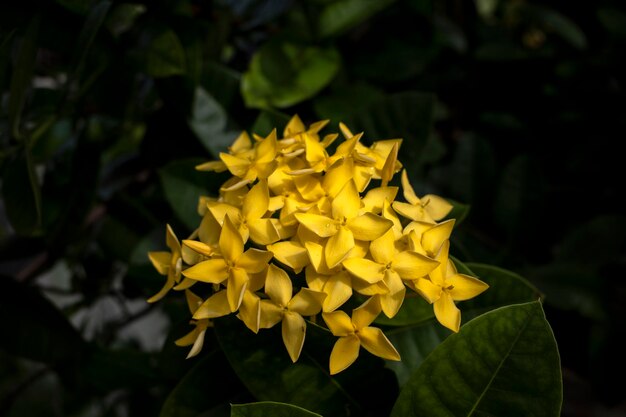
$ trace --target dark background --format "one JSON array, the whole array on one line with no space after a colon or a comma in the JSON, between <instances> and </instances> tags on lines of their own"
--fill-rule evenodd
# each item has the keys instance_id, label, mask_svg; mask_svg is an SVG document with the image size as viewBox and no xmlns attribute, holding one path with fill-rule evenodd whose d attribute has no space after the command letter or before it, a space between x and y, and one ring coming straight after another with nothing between
<instances>
[{"instance_id":1,"label":"dark background","mask_svg":"<svg viewBox=\"0 0 626 417\"><path fill-rule=\"evenodd\" d=\"M174 295L153 307L144 303L164 282L147 262L146 251L163 249L164 224L170 223L181 239L195 227L197 195L215 192L222 177L193 171L194 164L214 158L242 128L265 134L297 112L306 123L329 118L333 130L343 120L355 131L365 131L364 142L403 136L401 155L419 195L431 191L472 207L453 237L453 253L462 260L500 265L527 277L545 294L545 309L559 345L564 376L564 416L626 416L624 343L626 308L626 219L621 199L624 158L620 151L626 127L626 6L621 1L417 0L366 2L318 0L298 1L163 1L130 3L59 0L13 2L0 6L0 164L2 199L0 203L0 416L96 416L157 415L164 398L191 365L171 340L187 331L185 305ZM295 56L285 52L285 45L297 47Z\"/></svg>"}]
</instances>

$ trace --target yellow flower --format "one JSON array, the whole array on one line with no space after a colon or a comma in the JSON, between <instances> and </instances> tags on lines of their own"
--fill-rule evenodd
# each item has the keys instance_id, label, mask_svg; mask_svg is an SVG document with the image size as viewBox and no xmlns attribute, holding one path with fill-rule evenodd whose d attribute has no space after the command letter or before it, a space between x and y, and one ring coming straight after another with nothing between
<instances>
[{"instance_id":1,"label":"yellow flower","mask_svg":"<svg viewBox=\"0 0 626 417\"><path fill-rule=\"evenodd\" d=\"M429 279L422 279L415 282L415 288L429 303L434 304L434 310L437 320L446 327L455 332L459 332L461 317L460 311L453 301L468 300L478 295L487 289L488 285L476 278L463 274L458 274L453 264L448 258L448 254L450 244L447 240L441 247L436 259L440 263L438 267L429 274Z\"/></svg>"},{"instance_id":2,"label":"yellow flower","mask_svg":"<svg viewBox=\"0 0 626 417\"><path fill-rule=\"evenodd\" d=\"M313 316L321 311L321 303L327 295L304 287L296 294L292 296L293 289L291 280L285 271L273 265L268 268L265 284L265 293L269 296L269 300L261 300L261 328L270 328L282 320L282 332L283 342L294 364L300 356L306 333L306 322L302 316Z\"/></svg>"},{"instance_id":3,"label":"yellow flower","mask_svg":"<svg viewBox=\"0 0 626 417\"><path fill-rule=\"evenodd\" d=\"M254 148L246 152L242 155L233 155L229 153L220 153L220 158L231 173L240 180L223 190L233 190L244 186L253 182L258 178L265 179L271 175L275 168L276 164L276 157L278 149L276 131L274 129L267 137L256 144Z\"/></svg>"},{"instance_id":4,"label":"yellow flower","mask_svg":"<svg viewBox=\"0 0 626 417\"><path fill-rule=\"evenodd\" d=\"M392 222L379 216L369 213L359 215L360 203L359 194L353 181L349 181L332 201L332 218L320 215L307 213L299 213L295 215L299 222L320 237L328 239L325 245L325 256L328 267L333 268L348 256L349 252L355 245L355 239L366 241L371 241L381 236L392 226Z\"/></svg>"},{"instance_id":5,"label":"yellow flower","mask_svg":"<svg viewBox=\"0 0 626 417\"><path fill-rule=\"evenodd\" d=\"M186 358L190 358L197 355L201 351L204 341L206 330L207 328L212 326L212 323L207 319L197 319L191 322L196 326L190 333L175 341L175 344L179 346L186 346L193 345ZM197 311L202 302L202 299L188 289L185 292L188 308L192 314Z\"/></svg>"},{"instance_id":6,"label":"yellow flower","mask_svg":"<svg viewBox=\"0 0 626 417\"><path fill-rule=\"evenodd\" d=\"M182 268L182 250L179 241L169 224L166 227L166 244L172 252L158 251L148 253L149 258L156 270L162 275L166 275L167 279L161 290L156 294L147 300L150 303L156 302L165 296L169 290L173 288L175 284L179 281Z\"/></svg>"},{"instance_id":7,"label":"yellow flower","mask_svg":"<svg viewBox=\"0 0 626 417\"><path fill-rule=\"evenodd\" d=\"M425 276L438 266L438 262L412 251L397 251L394 245L395 241L393 231L390 230L370 244L370 250L373 260L353 257L343 261L343 266L352 274L370 283L374 283L383 280L389 292L380 298L381 307L386 316L391 317L395 316L403 301L405 293L405 288L402 280L417 280Z\"/></svg>"},{"instance_id":8,"label":"yellow flower","mask_svg":"<svg viewBox=\"0 0 626 417\"><path fill-rule=\"evenodd\" d=\"M243 253L244 243L239 233L228 216L226 215L219 241L219 246L222 258L213 258L199 263L183 271L183 275L197 281L219 284L227 280L227 300L232 312L236 311L240 306L249 281L248 273L256 273L262 271L272 257L272 253L252 248Z\"/></svg>"},{"instance_id":9,"label":"yellow flower","mask_svg":"<svg viewBox=\"0 0 626 417\"><path fill-rule=\"evenodd\" d=\"M393 208L401 215L412 220L424 222L433 224L442 219L452 210L452 205L442 198L431 194L426 195L420 199L418 198L409 182L406 170L402 171L402 183L404 196L408 203L398 202L393 202Z\"/></svg>"},{"instance_id":10,"label":"yellow flower","mask_svg":"<svg viewBox=\"0 0 626 417\"><path fill-rule=\"evenodd\" d=\"M361 345L372 354L385 359L399 361L400 355L380 329L369 326L380 313L380 305L370 299L353 311L351 319L344 311L338 311L322 314L323 318L333 335L339 337L332 350L330 357L330 371L331 375L339 373L351 365L357 359Z\"/></svg>"}]
</instances>

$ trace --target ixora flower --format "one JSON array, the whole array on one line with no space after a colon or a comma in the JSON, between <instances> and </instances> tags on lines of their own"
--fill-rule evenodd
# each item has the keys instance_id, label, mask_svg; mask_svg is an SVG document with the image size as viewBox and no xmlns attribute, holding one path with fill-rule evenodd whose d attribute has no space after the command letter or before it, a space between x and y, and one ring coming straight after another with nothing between
<instances>
[{"instance_id":1,"label":"ixora flower","mask_svg":"<svg viewBox=\"0 0 626 417\"><path fill-rule=\"evenodd\" d=\"M305 342L307 322L320 314L330 333L337 338L329 360L330 374L336 374L350 366L357 358L361 347L386 360L400 360L400 355L379 327L372 326L380 313L392 319L401 308L409 290L434 306L435 317L441 324L455 332L459 331L462 314L454 302L474 298L489 287L477 278L458 273L449 253L449 239L454 227L454 219L446 219L453 207L444 199L436 195L417 196L404 170L400 181L405 202L396 200L399 187L389 185L403 166L397 159L401 139L377 141L368 146L360 142L364 133L353 134L347 126L339 124L344 140L337 144L338 133L319 136L328 121L316 122L307 128L296 114L279 137L275 129L266 137L242 133L226 153L221 153L219 161L210 161L196 167L200 171L229 172L233 175L222 185L218 197L199 196L199 226L188 239L180 241L168 224L165 241L171 252L150 252L149 257L158 272L167 276L165 286L147 302L157 302L171 290L185 291L194 329L175 344L192 347L188 357L196 356L201 350L206 331L214 319L234 313L254 333L281 323L283 342L292 361L298 360Z\"/></svg>"}]
</instances>

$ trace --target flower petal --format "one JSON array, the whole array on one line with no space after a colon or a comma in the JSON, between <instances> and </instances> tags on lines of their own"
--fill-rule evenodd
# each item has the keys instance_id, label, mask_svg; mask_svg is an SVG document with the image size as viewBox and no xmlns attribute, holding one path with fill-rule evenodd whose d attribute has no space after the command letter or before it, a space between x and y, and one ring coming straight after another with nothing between
<instances>
[{"instance_id":1,"label":"flower petal","mask_svg":"<svg viewBox=\"0 0 626 417\"><path fill-rule=\"evenodd\" d=\"M270 300L261 300L260 305L260 328L270 328L272 327L282 320L284 311L283 309Z\"/></svg>"},{"instance_id":2,"label":"flower petal","mask_svg":"<svg viewBox=\"0 0 626 417\"><path fill-rule=\"evenodd\" d=\"M323 305L323 311L326 312L334 311L346 302L351 297L352 293L351 280L347 272L340 272L329 277L323 288L323 292L327 294L327 296L324 300Z\"/></svg>"},{"instance_id":3,"label":"flower petal","mask_svg":"<svg viewBox=\"0 0 626 417\"><path fill-rule=\"evenodd\" d=\"M431 304L438 300L442 293L442 288L438 285L435 284L430 280L426 278L422 278L420 279L411 281L413 289L421 295L425 300Z\"/></svg>"},{"instance_id":4,"label":"flower petal","mask_svg":"<svg viewBox=\"0 0 626 417\"><path fill-rule=\"evenodd\" d=\"M319 313L322 307L322 304L327 295L323 292L314 291L308 288L302 288L289 302L287 306L288 310L304 316L311 316Z\"/></svg>"},{"instance_id":5,"label":"flower petal","mask_svg":"<svg viewBox=\"0 0 626 417\"><path fill-rule=\"evenodd\" d=\"M200 331L199 329L196 325L193 330L192 330L184 336L176 340L174 343L178 346L182 347L191 345L195 343L198 338Z\"/></svg>"},{"instance_id":6,"label":"flower petal","mask_svg":"<svg viewBox=\"0 0 626 417\"><path fill-rule=\"evenodd\" d=\"M435 256L439 251L444 242L448 240L454 228L455 220L453 219L438 224L422 233L421 243L422 247L429 256Z\"/></svg>"},{"instance_id":7,"label":"flower petal","mask_svg":"<svg viewBox=\"0 0 626 417\"><path fill-rule=\"evenodd\" d=\"M316 271L313 267L309 265L305 270L305 277L308 287L314 291L321 292L324 286L327 282L330 277L329 275L321 274Z\"/></svg>"},{"instance_id":8,"label":"flower petal","mask_svg":"<svg viewBox=\"0 0 626 417\"><path fill-rule=\"evenodd\" d=\"M435 221L439 221L448 215L451 211L453 207L448 201L441 197L431 194L426 195L421 198L424 207L428 213Z\"/></svg>"},{"instance_id":9,"label":"flower petal","mask_svg":"<svg viewBox=\"0 0 626 417\"><path fill-rule=\"evenodd\" d=\"M412 251L406 251L395 254L392 264L392 268L404 279L412 280L424 277L436 268L439 264L437 261Z\"/></svg>"},{"instance_id":10,"label":"flower petal","mask_svg":"<svg viewBox=\"0 0 626 417\"><path fill-rule=\"evenodd\" d=\"M226 290L221 290L211 296L201 304L195 312L193 318L197 320L221 317L228 315L231 311L230 307L228 303Z\"/></svg>"},{"instance_id":11,"label":"flower petal","mask_svg":"<svg viewBox=\"0 0 626 417\"><path fill-rule=\"evenodd\" d=\"M198 296L191 291L189 290L185 290L185 294L188 307L191 313L194 314L195 312L203 302L202 298Z\"/></svg>"},{"instance_id":12,"label":"flower petal","mask_svg":"<svg viewBox=\"0 0 626 417\"><path fill-rule=\"evenodd\" d=\"M207 257L211 257L214 253L214 248L202 242L193 240L183 240L183 245L182 247L183 255L185 255L185 248L191 249L194 252L198 254L203 255ZM190 263L187 260L186 263Z\"/></svg>"},{"instance_id":13,"label":"flower petal","mask_svg":"<svg viewBox=\"0 0 626 417\"><path fill-rule=\"evenodd\" d=\"M239 308L238 318L241 319L248 328L255 333L258 333L260 326L260 313L261 315L260 304L261 300L257 295L249 291L244 291L241 304Z\"/></svg>"},{"instance_id":14,"label":"flower petal","mask_svg":"<svg viewBox=\"0 0 626 417\"><path fill-rule=\"evenodd\" d=\"M220 250L225 259L234 262L243 254L244 243L240 234L236 227L233 224L229 216L225 216L219 242Z\"/></svg>"},{"instance_id":15,"label":"flower petal","mask_svg":"<svg viewBox=\"0 0 626 417\"><path fill-rule=\"evenodd\" d=\"M291 280L286 272L282 269L274 265L268 267L265 284L265 292L275 304L281 307L286 307L292 297L293 288Z\"/></svg>"},{"instance_id":16,"label":"flower petal","mask_svg":"<svg viewBox=\"0 0 626 417\"><path fill-rule=\"evenodd\" d=\"M359 194L353 181L349 180L332 201L332 214L334 219L343 219L341 218L351 219L357 216L359 211L361 202Z\"/></svg>"},{"instance_id":17,"label":"flower petal","mask_svg":"<svg viewBox=\"0 0 626 417\"><path fill-rule=\"evenodd\" d=\"M322 316L326 324L331 332L334 336L345 336L354 333L354 328L352 322L350 318L345 312L341 311L333 311L335 312L322 313Z\"/></svg>"},{"instance_id":18,"label":"flower petal","mask_svg":"<svg viewBox=\"0 0 626 417\"><path fill-rule=\"evenodd\" d=\"M296 213L295 216L298 222L313 232L320 237L328 237L332 236L337 233L337 222L334 220L328 217L316 214L308 213Z\"/></svg>"},{"instance_id":19,"label":"flower petal","mask_svg":"<svg viewBox=\"0 0 626 417\"><path fill-rule=\"evenodd\" d=\"M241 223L241 218L242 218L240 209L232 205L224 203L216 203L208 206L209 211L217 222L219 227L223 226L224 218L228 216L237 226ZM219 234L217 237L217 243L219 240ZM217 230L221 232L221 228Z\"/></svg>"},{"instance_id":20,"label":"flower petal","mask_svg":"<svg viewBox=\"0 0 626 417\"><path fill-rule=\"evenodd\" d=\"M350 230L344 227L340 227L338 233L330 237L326 243L325 252L324 252L327 265L329 268L333 268L342 262L349 254L351 250L355 245L353 234Z\"/></svg>"},{"instance_id":21,"label":"flower petal","mask_svg":"<svg viewBox=\"0 0 626 417\"><path fill-rule=\"evenodd\" d=\"M357 277L371 284L373 284L383 279L385 270L384 266L376 262L367 259L359 258L349 258L341 262L344 268Z\"/></svg>"},{"instance_id":22,"label":"flower petal","mask_svg":"<svg viewBox=\"0 0 626 417\"><path fill-rule=\"evenodd\" d=\"M385 265L392 261L396 253L395 244L395 239L393 230L389 230L378 238L372 241L370 245L370 252L375 261L381 264Z\"/></svg>"},{"instance_id":23,"label":"flower petal","mask_svg":"<svg viewBox=\"0 0 626 417\"><path fill-rule=\"evenodd\" d=\"M381 309L380 305L377 300L371 297L360 306L352 311L352 319L351 319L355 329L360 330L370 325L380 313Z\"/></svg>"},{"instance_id":24,"label":"flower petal","mask_svg":"<svg viewBox=\"0 0 626 417\"><path fill-rule=\"evenodd\" d=\"M244 293L248 285L248 281L249 281L247 273L242 268L231 268L227 288L227 297L231 312L235 312L241 304L243 299Z\"/></svg>"},{"instance_id":25,"label":"flower petal","mask_svg":"<svg viewBox=\"0 0 626 417\"><path fill-rule=\"evenodd\" d=\"M396 315L403 303L406 292L406 288L403 286L401 290L394 293L390 292L386 294L377 295L381 308L383 312L388 318L392 318Z\"/></svg>"},{"instance_id":26,"label":"flower petal","mask_svg":"<svg viewBox=\"0 0 626 417\"><path fill-rule=\"evenodd\" d=\"M264 216L268 209L269 203L269 194L267 181L261 180L249 190L243 201L242 212L243 217L249 221L252 219L259 219Z\"/></svg>"},{"instance_id":27,"label":"flower petal","mask_svg":"<svg viewBox=\"0 0 626 417\"><path fill-rule=\"evenodd\" d=\"M376 214L381 214L383 207L384 201L393 202L396 196L398 191L398 187L380 187L369 190L365 196L362 200L362 202L364 205L364 210Z\"/></svg>"},{"instance_id":28,"label":"flower petal","mask_svg":"<svg viewBox=\"0 0 626 417\"><path fill-rule=\"evenodd\" d=\"M436 318L442 325L455 332L459 332L461 316L460 311L456 306L451 296L444 291L441 293L441 297L434 303L434 310Z\"/></svg>"},{"instance_id":29,"label":"flower petal","mask_svg":"<svg viewBox=\"0 0 626 417\"><path fill-rule=\"evenodd\" d=\"M172 256L171 252L159 251L155 251L151 252L148 252L148 256L152 264L160 275L167 275L169 270Z\"/></svg>"},{"instance_id":30,"label":"flower petal","mask_svg":"<svg viewBox=\"0 0 626 417\"><path fill-rule=\"evenodd\" d=\"M250 166L250 162L247 158L243 158L231 155L227 153L220 153L219 155L221 160L226 166L232 175L240 178L244 178Z\"/></svg>"},{"instance_id":31,"label":"flower petal","mask_svg":"<svg viewBox=\"0 0 626 417\"><path fill-rule=\"evenodd\" d=\"M445 287L445 282L447 275L447 271L449 248L450 244L449 240L446 240L441 247L435 259L441 264L431 272L430 272L429 276L432 282L441 287Z\"/></svg>"},{"instance_id":32,"label":"flower petal","mask_svg":"<svg viewBox=\"0 0 626 417\"><path fill-rule=\"evenodd\" d=\"M331 352L329 364L330 374L333 375L338 373L344 370L354 363L358 356L360 347L360 341L356 335L348 335L350 336L340 337L335 344Z\"/></svg>"},{"instance_id":33,"label":"flower petal","mask_svg":"<svg viewBox=\"0 0 626 417\"><path fill-rule=\"evenodd\" d=\"M172 254L176 253L180 253L181 249L179 241L170 225L168 223L166 226L166 243L167 247L171 250Z\"/></svg>"},{"instance_id":34,"label":"flower petal","mask_svg":"<svg viewBox=\"0 0 626 417\"><path fill-rule=\"evenodd\" d=\"M221 161L209 161L195 166L195 169L199 171L207 171L222 172L227 170L227 167L224 162L220 160Z\"/></svg>"},{"instance_id":35,"label":"flower petal","mask_svg":"<svg viewBox=\"0 0 626 417\"><path fill-rule=\"evenodd\" d=\"M364 213L366 214L348 220L347 226L352 232L356 240L371 241L380 237L393 226L393 222L371 213Z\"/></svg>"},{"instance_id":36,"label":"flower petal","mask_svg":"<svg viewBox=\"0 0 626 417\"><path fill-rule=\"evenodd\" d=\"M278 149L276 128L266 137L266 138L257 144L256 151L256 159L255 157L257 163L270 163L275 160Z\"/></svg>"},{"instance_id":37,"label":"flower petal","mask_svg":"<svg viewBox=\"0 0 626 417\"><path fill-rule=\"evenodd\" d=\"M159 292L151 297L146 301L149 303L153 303L160 300L161 299L173 288L176 282L175 283L175 278L173 274L168 274L167 278L165 283Z\"/></svg>"},{"instance_id":38,"label":"flower petal","mask_svg":"<svg viewBox=\"0 0 626 417\"><path fill-rule=\"evenodd\" d=\"M424 208L420 204L414 205L398 201L394 201L392 205L393 209L398 213L404 217L415 221L419 221L434 224L436 223Z\"/></svg>"},{"instance_id":39,"label":"flower petal","mask_svg":"<svg viewBox=\"0 0 626 417\"><path fill-rule=\"evenodd\" d=\"M269 262L273 256L272 252L264 251L253 248L250 248L241 256L237 259L236 264L237 267L242 268L247 272L252 273L256 273L260 272L266 268Z\"/></svg>"},{"instance_id":40,"label":"flower petal","mask_svg":"<svg viewBox=\"0 0 626 417\"><path fill-rule=\"evenodd\" d=\"M381 329L373 327L366 327L361 329L358 335L361 345L372 354L388 360L400 361L401 359L399 354L395 348L383 333Z\"/></svg>"},{"instance_id":41,"label":"flower petal","mask_svg":"<svg viewBox=\"0 0 626 417\"><path fill-rule=\"evenodd\" d=\"M403 189L403 194L407 202L411 205L416 205L420 203L420 200L415 193L413 188L410 183L408 178L407 171L403 170L401 177L401 181Z\"/></svg>"},{"instance_id":42,"label":"flower petal","mask_svg":"<svg viewBox=\"0 0 626 417\"><path fill-rule=\"evenodd\" d=\"M281 239L276 226L280 224L279 219L267 218L260 219L256 219L248 220L247 224L250 238L256 243L263 245L267 245L276 242Z\"/></svg>"},{"instance_id":43,"label":"flower petal","mask_svg":"<svg viewBox=\"0 0 626 417\"><path fill-rule=\"evenodd\" d=\"M285 242L280 242L267 246L267 249L272 253L276 260L292 268L298 274L310 261L305 248L297 242L289 241L283 241Z\"/></svg>"},{"instance_id":44,"label":"flower petal","mask_svg":"<svg viewBox=\"0 0 626 417\"><path fill-rule=\"evenodd\" d=\"M198 328L198 330L196 338L192 347L186 358L188 359L195 356L200 353L202 349L204 341L206 331L206 327L202 328Z\"/></svg>"},{"instance_id":45,"label":"flower petal","mask_svg":"<svg viewBox=\"0 0 626 417\"><path fill-rule=\"evenodd\" d=\"M306 324L301 315L291 312L286 312L283 317L282 326L282 333L283 341L291 359L295 363L299 358L304 342L306 331Z\"/></svg>"},{"instance_id":46,"label":"flower petal","mask_svg":"<svg viewBox=\"0 0 626 417\"><path fill-rule=\"evenodd\" d=\"M446 278L447 291L454 301L459 301L467 300L475 297L486 290L490 286L479 279L463 274L456 274Z\"/></svg>"},{"instance_id":47,"label":"flower petal","mask_svg":"<svg viewBox=\"0 0 626 417\"><path fill-rule=\"evenodd\" d=\"M199 281L210 283L218 284L224 281L228 276L227 265L223 259L217 258L201 262L182 271L182 274L186 277Z\"/></svg>"}]
</instances>

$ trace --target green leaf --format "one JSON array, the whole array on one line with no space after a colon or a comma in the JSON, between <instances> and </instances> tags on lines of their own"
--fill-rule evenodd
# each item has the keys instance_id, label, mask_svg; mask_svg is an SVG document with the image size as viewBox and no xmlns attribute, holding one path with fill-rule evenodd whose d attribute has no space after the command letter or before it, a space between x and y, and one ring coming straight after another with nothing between
<instances>
[{"instance_id":1,"label":"green leaf","mask_svg":"<svg viewBox=\"0 0 626 417\"><path fill-rule=\"evenodd\" d=\"M359 24L393 4L396 0L340 0L327 5L320 14L318 22L318 32L321 37L327 37L336 36Z\"/></svg>"},{"instance_id":2,"label":"green leaf","mask_svg":"<svg viewBox=\"0 0 626 417\"><path fill-rule=\"evenodd\" d=\"M201 80L202 87L225 109L231 109L241 98L240 90L241 74L228 67L215 62L208 62L203 64L203 72Z\"/></svg>"},{"instance_id":3,"label":"green leaf","mask_svg":"<svg viewBox=\"0 0 626 417\"><path fill-rule=\"evenodd\" d=\"M626 38L626 13L616 8L610 7L602 7L597 12L597 16L599 20L606 30L611 34L619 38L624 39Z\"/></svg>"},{"instance_id":4,"label":"green leaf","mask_svg":"<svg viewBox=\"0 0 626 417\"><path fill-rule=\"evenodd\" d=\"M233 404L231 407L231 417L321 417L321 415L309 411L300 407L289 404L274 402L257 402L259 403L239 404Z\"/></svg>"},{"instance_id":5,"label":"green leaf","mask_svg":"<svg viewBox=\"0 0 626 417\"><path fill-rule=\"evenodd\" d=\"M4 318L2 331L4 336L0 338L0 347L10 353L18 356L53 365L67 365L75 363L84 354L86 346L81 337L64 316L45 298L33 288L18 283L9 277L1 277L3 284L3 288L0 292L0 316Z\"/></svg>"},{"instance_id":6,"label":"green leaf","mask_svg":"<svg viewBox=\"0 0 626 417\"><path fill-rule=\"evenodd\" d=\"M185 52L178 37L174 31L168 29L159 33L153 38L142 59L144 59L146 72L153 77L166 77L185 73Z\"/></svg>"},{"instance_id":7,"label":"green leaf","mask_svg":"<svg viewBox=\"0 0 626 417\"><path fill-rule=\"evenodd\" d=\"M452 333L439 324L434 318L433 307L420 297L413 297L405 300L399 312L393 319L388 319L381 316L375 321L380 324L397 327L391 330L385 331L387 336L397 349L402 358L402 362L387 362L387 367L396 373L401 386L406 382L413 371L417 369L430 352ZM458 305L462 312L462 319L464 324L476 316L493 309L512 304L534 301L540 297L538 290L522 277L512 272L493 266L481 264L465 264L454 259L455 264L459 272L472 276L476 276L489 285L489 289L474 299L462 302Z\"/></svg>"},{"instance_id":8,"label":"green leaf","mask_svg":"<svg viewBox=\"0 0 626 417\"><path fill-rule=\"evenodd\" d=\"M10 134L17 140L21 139L20 124L21 115L24 107L26 97L26 93L30 85L34 67L37 50L37 40L41 19L41 15L37 13L31 20L21 41L15 64L12 73L7 109Z\"/></svg>"},{"instance_id":9,"label":"green leaf","mask_svg":"<svg viewBox=\"0 0 626 417\"><path fill-rule=\"evenodd\" d=\"M228 400L229 396L235 391L239 390L241 386L235 375L230 368L222 353L218 351L213 351L200 360L182 379L170 393L166 399L161 410L160 417L196 417L202 412Z\"/></svg>"},{"instance_id":10,"label":"green leaf","mask_svg":"<svg viewBox=\"0 0 626 417\"><path fill-rule=\"evenodd\" d=\"M188 121L190 128L194 132L206 149L208 149L214 157L218 156L220 152L224 152L233 142L237 138L238 131L230 130L228 126L228 115L222 106L206 90L201 87L196 87L192 105L191 115Z\"/></svg>"},{"instance_id":11,"label":"green leaf","mask_svg":"<svg viewBox=\"0 0 626 417\"><path fill-rule=\"evenodd\" d=\"M218 340L232 367L241 380L256 399L263 401L277 401L292 404L330 416L345 416L348 409L362 416L364 411L338 380L328 374L326 355L323 363L308 354L306 349L313 341L314 326L307 326L305 349L296 363L292 363L284 347L279 333L272 330L262 330L256 335L245 328L240 321L232 317L215 320L215 329ZM331 353L329 348L325 355ZM332 338L328 335L328 342ZM317 350L317 354L323 353Z\"/></svg>"},{"instance_id":12,"label":"green leaf","mask_svg":"<svg viewBox=\"0 0 626 417\"><path fill-rule=\"evenodd\" d=\"M196 171L194 167L204 161L200 159L187 159L172 162L159 170L159 176L165 193L165 197L176 215L185 225L190 230L195 230L198 226L201 219L197 211L199 197L209 193L209 186L218 176Z\"/></svg>"},{"instance_id":13,"label":"green leaf","mask_svg":"<svg viewBox=\"0 0 626 417\"><path fill-rule=\"evenodd\" d=\"M30 234L37 230L41 222L41 193L39 184L34 169L34 164L28 148L11 160L7 162L2 176L2 194L7 215L14 229L21 234Z\"/></svg>"},{"instance_id":14,"label":"green leaf","mask_svg":"<svg viewBox=\"0 0 626 417\"><path fill-rule=\"evenodd\" d=\"M348 118L346 122L353 132L365 131L365 138L372 140L399 138L404 139L399 151L399 160L404 161L420 161L421 153L431 132L434 98L432 94L408 91L385 97L373 103L362 111ZM415 177L420 169L420 163L406 163L406 168L410 177Z\"/></svg>"},{"instance_id":15,"label":"green leaf","mask_svg":"<svg viewBox=\"0 0 626 417\"><path fill-rule=\"evenodd\" d=\"M83 68L87 54L94 40L96 35L103 23L111 5L111 1L101 1L93 6L86 18L82 29L78 37L77 45L74 52L73 73L74 78L79 78Z\"/></svg>"},{"instance_id":16,"label":"green leaf","mask_svg":"<svg viewBox=\"0 0 626 417\"><path fill-rule=\"evenodd\" d=\"M289 42L268 42L252 58L249 69L243 76L241 86L241 92L248 107L264 108L271 107L288 107L303 101L313 96L328 84L334 77L339 69L341 60L339 53L336 49L302 45Z\"/></svg>"},{"instance_id":17,"label":"green leaf","mask_svg":"<svg viewBox=\"0 0 626 417\"><path fill-rule=\"evenodd\" d=\"M432 352L404 387L390 417L431 416L547 416L559 417L562 399L562 386L559 355L554 337L539 301L500 308L477 318L461 328L459 333L451 336Z\"/></svg>"},{"instance_id":18,"label":"green leaf","mask_svg":"<svg viewBox=\"0 0 626 417\"><path fill-rule=\"evenodd\" d=\"M317 115L320 119L329 119L335 121L341 121L345 120L350 116L366 108L370 105L383 98L384 94L378 89L368 84L362 83L344 85L332 89L330 94L319 97L314 102L314 108Z\"/></svg>"}]
</instances>

